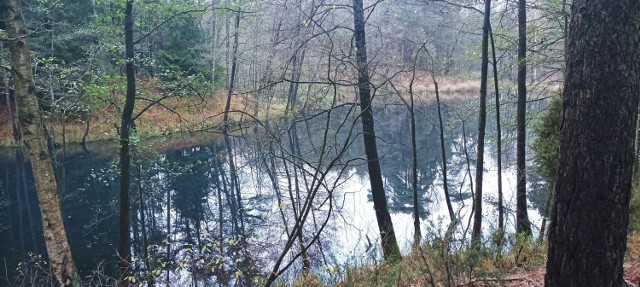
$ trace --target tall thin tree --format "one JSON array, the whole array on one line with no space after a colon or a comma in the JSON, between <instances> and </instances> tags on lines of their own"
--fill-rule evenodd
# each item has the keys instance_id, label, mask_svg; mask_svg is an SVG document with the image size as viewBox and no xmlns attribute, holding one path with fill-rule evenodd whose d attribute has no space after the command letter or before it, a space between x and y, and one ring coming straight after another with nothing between
<instances>
[{"instance_id":1,"label":"tall thin tree","mask_svg":"<svg viewBox=\"0 0 640 287\"><path fill-rule=\"evenodd\" d=\"M236 233L244 236L244 225L242 201L237 173L233 155L234 155L232 142L229 135L229 119L230 107L235 86L237 73L238 51L239 41L240 11L237 11L235 15L234 36L234 41L232 53L232 59L231 72L228 89L227 98L225 106L223 124L223 134L228 158L230 173L230 185L232 194L235 196L235 203L238 207L239 223L239 227Z\"/></svg>"},{"instance_id":2,"label":"tall thin tree","mask_svg":"<svg viewBox=\"0 0 640 287\"><path fill-rule=\"evenodd\" d=\"M435 93L436 97L436 101L438 117L438 125L440 146L442 163L443 188L445 196L445 199L451 222L450 225L449 230L454 227L457 223L457 219L454 212L452 204L448 185L447 158L445 145L444 130L444 122L442 114L441 101L440 97L439 86L434 74L433 69L431 72L431 79L434 86ZM432 68L433 66L433 57L432 60Z\"/></svg>"},{"instance_id":3,"label":"tall thin tree","mask_svg":"<svg viewBox=\"0 0 640 287\"><path fill-rule=\"evenodd\" d=\"M545 286L625 286L623 267L626 246L630 196L634 158L634 140L636 133L637 108L640 96L640 2L636 0L574 0L572 6L564 97L564 113L561 134L556 185L549 233L549 244Z\"/></svg>"},{"instance_id":4,"label":"tall thin tree","mask_svg":"<svg viewBox=\"0 0 640 287\"><path fill-rule=\"evenodd\" d=\"M476 187L474 203L474 223L472 231L472 241L475 245L479 245L481 236L482 214L483 177L484 167L484 153L486 122L486 105L487 89L488 67L488 43L490 22L491 6L491 0L485 0L483 27L481 49L482 56L481 63L481 75L480 98L480 105L478 123L478 136L477 151L476 174Z\"/></svg>"},{"instance_id":5,"label":"tall thin tree","mask_svg":"<svg viewBox=\"0 0 640 287\"><path fill-rule=\"evenodd\" d=\"M374 120L371 97L371 90L369 77L366 47L365 20L363 4L362 0L353 0L355 45L358 74L358 88L360 100L361 116L364 144L375 211L381 238L384 258L390 261L395 261L401 259L401 256L387 203L378 155L374 125Z\"/></svg>"},{"instance_id":6,"label":"tall thin tree","mask_svg":"<svg viewBox=\"0 0 640 287\"><path fill-rule=\"evenodd\" d=\"M518 5L518 33L519 37L518 46L518 65L517 82L518 90L517 113L517 138L516 142L517 156L517 168L516 205L516 232L531 235L531 227L527 211L526 186L526 100L527 96L526 79L527 72L526 57L527 48L526 25L527 18L526 13L526 0L519 0Z\"/></svg>"},{"instance_id":7,"label":"tall thin tree","mask_svg":"<svg viewBox=\"0 0 640 287\"><path fill-rule=\"evenodd\" d=\"M40 208L44 237L51 268L58 285L63 286L80 286L81 282L76 270L65 230L55 174L51 155L48 149L45 128L38 101L33 73L31 65L31 58L28 38L20 0L5 0L0 3L0 10L4 11L4 18L7 35L10 39L9 44L10 54L17 105L20 111L18 120L25 149L31 164Z\"/></svg>"},{"instance_id":8,"label":"tall thin tree","mask_svg":"<svg viewBox=\"0 0 640 287\"><path fill-rule=\"evenodd\" d=\"M135 103L136 91L134 60L134 51L133 28L134 24L133 15L133 0L127 0L125 4L125 19L124 23L125 41L125 61L126 83L127 83L125 104L122 111L120 129L120 137L119 141L120 145L119 153L120 175L120 205L119 216L118 279L119 285L128 285L128 281L125 280L129 272L131 261L131 254L130 247L131 243L130 234L130 168L131 164L130 143L130 132L133 122L133 111Z\"/></svg>"},{"instance_id":9,"label":"tall thin tree","mask_svg":"<svg viewBox=\"0 0 640 287\"><path fill-rule=\"evenodd\" d=\"M492 29L490 26L490 38L492 50L492 58L493 72L495 95L496 123L496 134L497 164L497 175L498 207L498 220L499 240L498 244L502 245L504 230L504 206L503 202L502 177L502 135L501 128L500 105L499 80L498 79L498 61L496 55L496 48Z\"/></svg>"}]
</instances>

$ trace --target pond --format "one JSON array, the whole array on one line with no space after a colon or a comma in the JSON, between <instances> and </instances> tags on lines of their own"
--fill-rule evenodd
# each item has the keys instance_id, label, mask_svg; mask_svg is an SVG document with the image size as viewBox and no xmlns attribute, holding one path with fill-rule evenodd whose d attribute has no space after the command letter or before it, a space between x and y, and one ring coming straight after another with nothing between
<instances>
[{"instance_id":1,"label":"pond","mask_svg":"<svg viewBox=\"0 0 640 287\"><path fill-rule=\"evenodd\" d=\"M309 114L300 120L250 128L233 134L226 143L220 135L208 135L181 145L159 147L150 143L134 141L138 147L133 163L131 236L135 271L139 274L152 273L158 283L169 281L177 286L192 284L250 285L256 274L269 274L278 258L282 257L283 279L290 280L301 274L302 264L299 256L303 247L312 272L328 283L339 280L336 270L349 266L358 266L380 262L379 234L369 190L367 170L357 109L347 105L328 111ZM114 276L118 239L118 169L114 143L90 144L85 151L71 146L58 156L57 175L63 200L63 215L75 262L84 279L96 283ZM1 284L22 280L39 272L36 263L46 256L38 205L29 165L17 151L3 151L0 163L0 228ZM412 155L410 129L410 115L404 106L375 107L378 148L387 198L397 236L403 252L409 252L413 237ZM457 235L467 235L472 202L469 175L475 175L475 153L477 130L475 103L443 104L449 185L454 208L462 223L458 226ZM417 134L418 184L422 233L429 240L443 233L450 221L443 193L442 167L436 108L432 105L416 110ZM515 113L503 112L503 181L508 229L513 230L515 218ZM484 233L487 238L497 225L497 176L494 120L489 119L485 167ZM536 230L540 225L546 190L543 183L530 176L529 216ZM290 234L297 220L305 211L307 215L301 234ZM280 256L289 237L295 238L289 253Z\"/></svg>"}]
</instances>

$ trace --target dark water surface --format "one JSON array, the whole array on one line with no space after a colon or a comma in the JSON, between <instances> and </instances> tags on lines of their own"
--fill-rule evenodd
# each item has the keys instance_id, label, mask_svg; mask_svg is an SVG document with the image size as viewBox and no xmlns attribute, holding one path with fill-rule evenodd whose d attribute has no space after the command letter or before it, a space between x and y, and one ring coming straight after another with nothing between
<instances>
[{"instance_id":1,"label":"dark water surface","mask_svg":"<svg viewBox=\"0 0 640 287\"><path fill-rule=\"evenodd\" d=\"M258 130L250 135L235 134L230 139L231 158L224 140L218 135L186 145L154 151L147 143L138 143L139 151L132 163L132 247L137 273L155 272L157 283L169 280L177 286L192 284L250 285L254 274L267 274L280 254L295 223L295 218L304 208L305 201L312 202L302 235L302 244L311 244L307 251L312 270L327 282L338 280L334 271L343 266L373 263L380 259L379 236L368 188L367 170L356 111L344 106L330 113L323 113L309 120ZM84 278L113 277L115 270L118 230L118 172L114 144L89 145L87 151L67 149L65 157L59 156L57 169L66 228L77 267ZM46 255L38 206L30 166L17 151L3 150L0 162L0 286L33 275L36 255ZM375 109L379 151L389 204L401 249L408 251L413 237L411 170L412 161L409 114L402 105ZM442 190L442 172L436 109L432 106L417 111L418 178L423 235L439 233L449 221ZM465 151L465 140L472 175L474 168L477 125L471 103L444 106L446 149L449 171L449 184L455 208L462 220L461 233L465 230L471 209L471 196ZM503 183L508 214L508 226L513 226L515 206L515 161L513 114L504 112ZM496 172L494 134L488 134L485 182L485 234L496 227ZM542 184L531 184L530 216L535 225L540 222L539 208L544 199ZM280 267L286 266L301 249L297 239ZM288 279L302 268L299 258L283 276ZM495 122L490 120L488 126L495 126Z\"/></svg>"}]
</instances>

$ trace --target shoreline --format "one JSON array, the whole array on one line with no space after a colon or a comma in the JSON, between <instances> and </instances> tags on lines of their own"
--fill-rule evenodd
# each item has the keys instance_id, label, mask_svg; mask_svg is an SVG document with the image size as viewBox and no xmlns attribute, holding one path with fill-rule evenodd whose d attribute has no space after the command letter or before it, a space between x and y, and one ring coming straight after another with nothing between
<instances>
[{"instance_id":1,"label":"shoreline","mask_svg":"<svg viewBox=\"0 0 640 287\"><path fill-rule=\"evenodd\" d=\"M223 110L226 95L219 93L203 99L190 97L176 98L169 98L160 105L150 106L136 121L137 136L145 142L167 141L167 138L191 138L203 135L211 136L221 129L224 111ZM57 121L54 127L56 142L62 142L64 129L66 147L73 145L80 145L87 126L85 118L89 119L89 128L86 143L116 142L118 138L119 115L113 107L107 106L94 111L68 117L63 126L63 121ZM279 98L272 98L268 107L260 107L255 102L255 98L248 94L234 95L231 110L235 111L230 116L230 121L243 125L255 122L252 118L258 111L258 120L263 121L268 111L270 122L284 117L286 104ZM447 104L477 100L479 96L479 88L475 80L459 80L452 78L443 78L439 82L440 102ZM380 89L373 99L373 106L380 107L395 105L405 105L409 100L409 79L398 79L397 92L390 89ZM434 83L425 81L421 80L413 84L414 102L417 109L436 104ZM15 148L21 145L14 143L6 104L1 104L0 109L0 149ZM352 105L360 103L355 94L342 90L337 92L335 105ZM295 113L304 114L309 111L322 110L322 107L314 107L305 100L300 103L301 109ZM49 130L52 123L46 122ZM138 112L144 108L136 107ZM322 101L315 104L322 106ZM117 97L112 100L117 103ZM247 116L243 112L252 116Z\"/></svg>"}]
</instances>

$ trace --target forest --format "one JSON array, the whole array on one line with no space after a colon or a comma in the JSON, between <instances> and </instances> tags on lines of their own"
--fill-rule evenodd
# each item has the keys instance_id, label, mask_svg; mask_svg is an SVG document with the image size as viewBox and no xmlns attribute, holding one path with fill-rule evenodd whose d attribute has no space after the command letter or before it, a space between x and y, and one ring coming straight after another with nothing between
<instances>
[{"instance_id":1,"label":"forest","mask_svg":"<svg viewBox=\"0 0 640 287\"><path fill-rule=\"evenodd\" d=\"M640 1L633 0L359 0L0 0L0 286L547 286L638 286L640 282L640 121Z\"/></svg>"}]
</instances>

